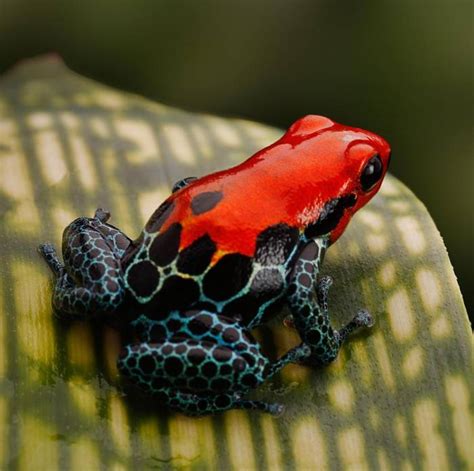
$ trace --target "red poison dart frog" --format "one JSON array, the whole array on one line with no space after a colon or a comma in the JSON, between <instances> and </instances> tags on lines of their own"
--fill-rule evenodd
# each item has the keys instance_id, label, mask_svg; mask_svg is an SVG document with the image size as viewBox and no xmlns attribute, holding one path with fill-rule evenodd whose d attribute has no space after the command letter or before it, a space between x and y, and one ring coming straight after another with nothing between
<instances>
[{"instance_id":1,"label":"red poison dart frog","mask_svg":"<svg viewBox=\"0 0 474 471\"><path fill-rule=\"evenodd\" d=\"M41 245L40 250L56 277L53 301L54 310L64 318L118 318L134 330L134 341L123 348L118 363L119 372L140 389L172 408L190 415L201 415L235 408L260 410L276 414L281 412L282 405L245 399L246 393L274 375L287 364L297 362L313 366L325 365L334 360L347 336L357 328L373 324L366 310L359 311L351 321L339 330L333 328L328 314L327 295L332 279L318 276L326 249L339 238L355 212L366 204L379 190L390 160L390 148L385 140L370 132L338 124L327 118L311 115L296 121L280 139L235 167L200 178L185 178L174 185L172 194L154 212L138 239L134 241L107 222L111 214L98 208L93 218L79 217L65 229L63 237L63 265L50 244ZM252 335L251 329L266 322L276 313L284 302L289 308L302 342L275 361L269 361Z\"/></svg>"}]
</instances>

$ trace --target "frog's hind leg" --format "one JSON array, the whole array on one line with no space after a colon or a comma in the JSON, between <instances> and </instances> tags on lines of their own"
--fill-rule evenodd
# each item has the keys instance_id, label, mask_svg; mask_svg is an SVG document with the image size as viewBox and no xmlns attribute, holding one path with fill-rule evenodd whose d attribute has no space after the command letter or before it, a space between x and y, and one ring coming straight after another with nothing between
<instances>
[{"instance_id":1,"label":"frog's hind leg","mask_svg":"<svg viewBox=\"0 0 474 471\"><path fill-rule=\"evenodd\" d=\"M256 410L268 413L275 416L280 415L284 410L284 405L275 403L267 403L262 401L246 400L241 399L241 393L231 393L233 392L216 394L197 393L181 391L177 389L169 387L164 387L157 390L150 390L146 386L141 388L161 403L166 405L172 409L190 416L202 416L226 411L232 409Z\"/></svg>"},{"instance_id":2,"label":"frog's hind leg","mask_svg":"<svg viewBox=\"0 0 474 471\"><path fill-rule=\"evenodd\" d=\"M204 415L232 409L254 409L278 415L283 410L282 405L242 399L242 395L252 388L244 384L258 384L264 380L264 368L253 368L239 355L224 347L205 342L184 339L171 342L136 344L126 346L119 357L118 366L120 373L130 382L149 395L175 410L190 415Z\"/></svg>"},{"instance_id":3,"label":"frog's hind leg","mask_svg":"<svg viewBox=\"0 0 474 471\"><path fill-rule=\"evenodd\" d=\"M52 245L44 244L39 247L41 253L56 276L56 282L53 297L53 306L60 317L86 318L99 313L115 311L122 301L124 294L123 282L120 267L120 258L131 240L117 229L105 223L110 215L105 211L98 209L94 218L79 218L74 221L65 229L63 237L63 248L64 266L60 261Z\"/></svg>"},{"instance_id":4,"label":"frog's hind leg","mask_svg":"<svg viewBox=\"0 0 474 471\"><path fill-rule=\"evenodd\" d=\"M331 326L328 309L327 295L332 282L331 277L323 277L317 282L317 275L327 244L324 239L316 239L305 246L299 256L289 280L288 303L293 316L293 322L304 343L310 347L311 353L303 362L312 365L326 365L335 359L344 341L350 333L361 327L369 327L374 323L368 311L360 310L348 324L338 331Z\"/></svg>"},{"instance_id":5,"label":"frog's hind leg","mask_svg":"<svg viewBox=\"0 0 474 471\"><path fill-rule=\"evenodd\" d=\"M157 396L169 406L186 414L201 415L234 408L247 409L256 409L275 414L281 412L281 405L242 399L243 395L263 382L272 370L272 364L262 353L258 344L247 329L234 320L211 312L197 310L184 313L172 312L164 321L153 321L142 315L133 323L140 342L124 347L118 362L118 369L128 380L149 394ZM196 402L197 397L199 405L196 410L192 404Z\"/></svg>"}]
</instances>

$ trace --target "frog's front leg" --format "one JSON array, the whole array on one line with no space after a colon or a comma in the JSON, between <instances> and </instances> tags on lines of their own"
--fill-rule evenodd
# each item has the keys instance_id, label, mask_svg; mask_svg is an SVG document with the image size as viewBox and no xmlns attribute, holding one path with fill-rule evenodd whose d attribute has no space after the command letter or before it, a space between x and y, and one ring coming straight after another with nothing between
<instances>
[{"instance_id":1,"label":"frog's front leg","mask_svg":"<svg viewBox=\"0 0 474 471\"><path fill-rule=\"evenodd\" d=\"M301 252L290 276L287 300L293 317L293 322L304 343L311 348L311 355L303 361L308 364L315 365L326 365L336 358L342 344L349 334L360 327L369 327L373 324L373 320L367 311L361 309L350 322L338 331L333 328L330 322L327 303L327 294L332 282L331 277L323 277L318 281L317 277L319 268L327 246L327 239L317 239L307 243Z\"/></svg>"},{"instance_id":2,"label":"frog's front leg","mask_svg":"<svg viewBox=\"0 0 474 471\"><path fill-rule=\"evenodd\" d=\"M56 281L53 296L53 305L59 316L66 317L83 318L92 316L100 312L111 312L118 308L123 299L124 293L123 283L120 266L120 259L131 240L117 229L106 223L110 216L108 212L98 209L93 218L79 218L72 222L65 230L63 236L63 248L64 266L60 261L53 246L45 243L38 248L56 277Z\"/></svg>"}]
</instances>

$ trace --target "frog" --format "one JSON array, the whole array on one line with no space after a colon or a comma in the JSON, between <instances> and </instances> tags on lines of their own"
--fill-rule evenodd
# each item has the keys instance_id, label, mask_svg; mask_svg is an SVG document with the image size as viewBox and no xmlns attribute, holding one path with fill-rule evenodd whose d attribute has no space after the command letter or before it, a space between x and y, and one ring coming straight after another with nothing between
<instances>
[{"instance_id":1,"label":"frog","mask_svg":"<svg viewBox=\"0 0 474 471\"><path fill-rule=\"evenodd\" d=\"M324 116L308 115L294 122L279 139L236 166L201 177L188 177L178 181L165 201L154 211L138 238L132 239L109 222L110 213L98 208L93 217L79 217L65 228L62 240L62 263L52 243L41 244L39 250L55 276L52 300L53 312L63 319L118 321L132 335L119 354L117 368L124 380L146 395L154 397L159 405L190 416L199 416L233 409L256 410L279 416L283 410L283 404L247 398L250 393L291 363L317 368L331 364L352 331L372 327L374 320L366 309L359 309L348 323L337 329L331 323L328 305L328 294L333 278L319 274L327 249L339 239L355 213L377 193L386 174L391 156L390 145L374 132L339 124ZM302 340L278 359L270 359L256 339L254 329L273 320L286 304L291 314L291 322Z\"/></svg>"}]
</instances>

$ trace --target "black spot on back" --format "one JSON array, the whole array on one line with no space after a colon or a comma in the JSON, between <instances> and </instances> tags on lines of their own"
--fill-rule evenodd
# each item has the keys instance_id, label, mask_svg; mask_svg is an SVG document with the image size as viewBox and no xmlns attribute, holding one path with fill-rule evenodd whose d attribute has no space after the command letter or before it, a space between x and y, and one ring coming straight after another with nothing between
<instances>
[{"instance_id":1,"label":"black spot on back","mask_svg":"<svg viewBox=\"0 0 474 471\"><path fill-rule=\"evenodd\" d=\"M160 278L159 274L156 268L152 263L145 261L133 264L126 274L126 281L130 288L139 296L145 297L151 295L158 285Z\"/></svg>"},{"instance_id":2,"label":"black spot on back","mask_svg":"<svg viewBox=\"0 0 474 471\"><path fill-rule=\"evenodd\" d=\"M177 263L178 272L196 275L203 273L208 266L216 250L216 246L208 234L202 236L180 252Z\"/></svg>"},{"instance_id":3,"label":"black spot on back","mask_svg":"<svg viewBox=\"0 0 474 471\"><path fill-rule=\"evenodd\" d=\"M203 281L203 290L206 296L215 300L225 300L239 292L247 283L251 274L252 262L252 258L236 253L224 255L206 274Z\"/></svg>"},{"instance_id":4,"label":"black spot on back","mask_svg":"<svg viewBox=\"0 0 474 471\"><path fill-rule=\"evenodd\" d=\"M204 192L197 195L192 199L191 204L191 208L194 215L198 215L209 211L215 207L223 197L223 193L220 191L214 191L212 192Z\"/></svg>"},{"instance_id":5,"label":"black spot on back","mask_svg":"<svg viewBox=\"0 0 474 471\"><path fill-rule=\"evenodd\" d=\"M257 314L261 304L260 300L253 295L249 293L234 300L226 305L223 310L221 314L231 317L238 315L242 316L243 323L248 324Z\"/></svg>"},{"instance_id":6,"label":"black spot on back","mask_svg":"<svg viewBox=\"0 0 474 471\"><path fill-rule=\"evenodd\" d=\"M160 324L154 324L151 329L150 336L152 339L157 340L165 338L167 334L167 331L165 326Z\"/></svg>"},{"instance_id":7,"label":"black spot on back","mask_svg":"<svg viewBox=\"0 0 474 471\"><path fill-rule=\"evenodd\" d=\"M149 249L150 258L159 266L165 266L171 263L176 258L179 248L181 231L182 227L179 223L174 223L165 231L157 235L153 241Z\"/></svg>"},{"instance_id":8,"label":"black spot on back","mask_svg":"<svg viewBox=\"0 0 474 471\"><path fill-rule=\"evenodd\" d=\"M174 202L170 202L167 200L160 205L154 212L146 224L145 229L148 232L157 232L162 226L171 213L174 207Z\"/></svg>"},{"instance_id":9,"label":"black spot on back","mask_svg":"<svg viewBox=\"0 0 474 471\"><path fill-rule=\"evenodd\" d=\"M335 229L343 216L346 209L355 205L357 199L354 193L333 199L325 204L316 222L308 226L305 231L305 235L310 238L326 234Z\"/></svg>"},{"instance_id":10,"label":"black spot on back","mask_svg":"<svg viewBox=\"0 0 474 471\"><path fill-rule=\"evenodd\" d=\"M172 276L166 279L158 293L153 298L143 309L148 316L153 319L160 319L163 313L174 309L181 310L188 308L198 300L200 293L198 284L194 280L183 278L179 276Z\"/></svg>"},{"instance_id":11,"label":"black spot on back","mask_svg":"<svg viewBox=\"0 0 474 471\"><path fill-rule=\"evenodd\" d=\"M261 232L257 237L255 257L256 261L264 265L279 265L285 263L298 241L299 235L299 230L286 224L281 223L270 227Z\"/></svg>"},{"instance_id":12,"label":"black spot on back","mask_svg":"<svg viewBox=\"0 0 474 471\"><path fill-rule=\"evenodd\" d=\"M277 296L280 293L284 286L284 280L282 274L275 268L266 268L258 271L253 280L250 288L251 292L254 296L262 300L270 299Z\"/></svg>"},{"instance_id":13,"label":"black spot on back","mask_svg":"<svg viewBox=\"0 0 474 471\"><path fill-rule=\"evenodd\" d=\"M230 317L237 318L238 315L242 316L242 323L246 325L253 321L264 303L270 302L262 313L262 320L271 318L281 305L281 301L280 297L285 287L285 280L281 273L275 268L262 268L254 277L248 291L229 303L227 303L221 313Z\"/></svg>"}]
</instances>

